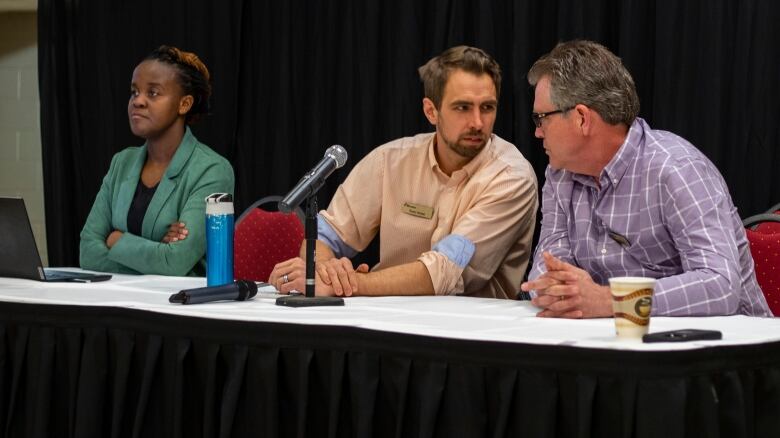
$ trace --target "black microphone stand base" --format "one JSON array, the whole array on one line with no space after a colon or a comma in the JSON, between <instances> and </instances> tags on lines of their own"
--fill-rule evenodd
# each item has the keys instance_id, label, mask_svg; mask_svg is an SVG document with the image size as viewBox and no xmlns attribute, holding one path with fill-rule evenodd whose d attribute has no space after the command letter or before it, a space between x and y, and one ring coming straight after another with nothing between
<instances>
[{"instance_id":1,"label":"black microphone stand base","mask_svg":"<svg viewBox=\"0 0 780 438\"><path fill-rule=\"evenodd\" d=\"M318 235L317 228L317 205L316 194L311 194L307 199L305 218L306 258L306 286L305 295L286 296L277 298L276 305L292 307L337 306L344 306L344 300L339 297L333 297L315 296L315 259L316 243Z\"/></svg>"},{"instance_id":2,"label":"black microphone stand base","mask_svg":"<svg viewBox=\"0 0 780 438\"><path fill-rule=\"evenodd\" d=\"M292 307L305 307L328 306L344 306L344 302L343 298L337 297L307 297L303 295L290 295L288 296L280 297L276 299L276 305Z\"/></svg>"}]
</instances>

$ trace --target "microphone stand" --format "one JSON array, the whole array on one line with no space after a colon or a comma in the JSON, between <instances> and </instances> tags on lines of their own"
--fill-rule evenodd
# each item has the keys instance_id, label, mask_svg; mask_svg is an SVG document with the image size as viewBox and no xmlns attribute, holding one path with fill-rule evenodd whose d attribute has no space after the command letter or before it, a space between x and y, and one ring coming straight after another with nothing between
<instances>
[{"instance_id":1,"label":"microphone stand","mask_svg":"<svg viewBox=\"0 0 780 438\"><path fill-rule=\"evenodd\" d=\"M313 194L307 198L305 214L305 218L306 260L306 272L305 295L308 298L313 298L315 295L315 269L316 241L318 236L317 223L317 197Z\"/></svg>"},{"instance_id":2,"label":"microphone stand","mask_svg":"<svg viewBox=\"0 0 780 438\"><path fill-rule=\"evenodd\" d=\"M278 305L293 307L336 306L344 306L344 299L340 297L315 297L315 262L316 244L318 235L317 226L317 215L318 211L316 194L313 194L307 198L305 214L305 229L306 249L305 253L306 259L306 272L305 295L289 296L277 298L276 303Z\"/></svg>"}]
</instances>

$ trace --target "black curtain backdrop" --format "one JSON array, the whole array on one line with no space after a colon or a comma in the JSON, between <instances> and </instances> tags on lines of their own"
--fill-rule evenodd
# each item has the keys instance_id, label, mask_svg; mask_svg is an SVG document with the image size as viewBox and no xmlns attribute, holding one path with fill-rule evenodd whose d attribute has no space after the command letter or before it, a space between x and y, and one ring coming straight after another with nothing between
<instances>
[{"instance_id":1,"label":"black curtain backdrop","mask_svg":"<svg viewBox=\"0 0 780 438\"><path fill-rule=\"evenodd\" d=\"M197 53L211 70L214 82L213 115L192 128L198 138L229 159L235 168L237 213L262 196L283 194L319 159L330 144L343 144L351 155L347 166L333 175L319 195L320 207L326 206L336 188L356 162L377 145L399 137L432 130L421 113L422 88L415 69L450 45L466 44L481 47L496 58L505 72L495 133L514 143L533 165L542 184L547 160L529 122L533 96L524 76L533 61L563 39L586 38L602 42L622 58L635 79L642 105L640 113L654 128L672 131L690 140L714 161L725 177L742 218L760 212L780 201L780 181L772 172L779 168L777 110L780 57L773 28L780 22L780 3L772 0L693 0L679 1L620 0L564 1L456 0L328 1L204 0L39 0L39 67L45 198L49 260L51 265L78 266L78 236L114 152L143 142L130 133L126 113L130 76L135 65L156 46L167 43Z\"/></svg>"}]
</instances>

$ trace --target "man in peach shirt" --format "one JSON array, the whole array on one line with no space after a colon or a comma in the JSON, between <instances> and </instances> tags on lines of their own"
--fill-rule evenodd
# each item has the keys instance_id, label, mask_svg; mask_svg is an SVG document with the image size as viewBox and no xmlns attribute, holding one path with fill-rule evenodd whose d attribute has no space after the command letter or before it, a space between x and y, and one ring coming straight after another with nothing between
<instances>
[{"instance_id":1,"label":"man in peach shirt","mask_svg":"<svg viewBox=\"0 0 780 438\"><path fill-rule=\"evenodd\" d=\"M537 204L537 181L532 168L516 147L492 133L498 104L501 77L499 65L481 49L459 45L447 50L418 69L424 85L423 113L437 131L396 140L376 148L358 163L337 191L328 208L319 214L316 253L316 294L344 296L363 295L444 295L459 294L483 297L514 298L529 261ZM305 261L299 257L277 264L268 281L283 293L305 290ZM370 272L366 264L354 268L349 258L366 248L378 232L380 236L380 261Z\"/></svg>"}]
</instances>

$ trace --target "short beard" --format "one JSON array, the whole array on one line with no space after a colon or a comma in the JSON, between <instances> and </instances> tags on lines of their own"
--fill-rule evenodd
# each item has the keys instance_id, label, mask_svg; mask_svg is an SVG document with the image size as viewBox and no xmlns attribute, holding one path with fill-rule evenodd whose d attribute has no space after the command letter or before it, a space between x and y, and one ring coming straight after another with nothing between
<instances>
[{"instance_id":1,"label":"short beard","mask_svg":"<svg viewBox=\"0 0 780 438\"><path fill-rule=\"evenodd\" d=\"M487 138L485 138L480 146L475 148L467 147L459 143L459 141L452 142L447 139L444 139L448 147L462 157L467 158L473 158L479 154L484 148L487 142Z\"/></svg>"}]
</instances>

